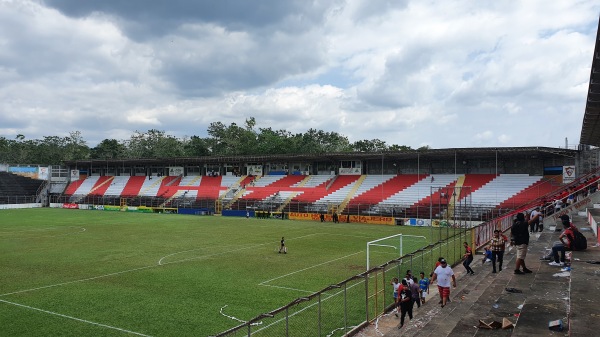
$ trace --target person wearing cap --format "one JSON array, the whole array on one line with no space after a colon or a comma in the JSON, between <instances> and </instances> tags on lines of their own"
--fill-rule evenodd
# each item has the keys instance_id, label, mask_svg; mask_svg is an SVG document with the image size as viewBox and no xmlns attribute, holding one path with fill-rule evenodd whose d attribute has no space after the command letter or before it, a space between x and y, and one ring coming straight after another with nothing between
<instances>
[{"instance_id":1,"label":"person wearing cap","mask_svg":"<svg viewBox=\"0 0 600 337\"><path fill-rule=\"evenodd\" d=\"M448 301L450 294L450 287L452 286L456 288L456 280L453 271L451 267L447 265L447 261L443 258L439 261L440 265L434 271L432 279L432 283L437 280L438 290L441 299L440 303L442 308L445 306Z\"/></svg>"},{"instance_id":2,"label":"person wearing cap","mask_svg":"<svg viewBox=\"0 0 600 337\"><path fill-rule=\"evenodd\" d=\"M441 265L441 260L445 259L443 257L439 257L436 262L434 266L434 268L430 274L430 277L433 277L433 274L436 268Z\"/></svg>"},{"instance_id":3,"label":"person wearing cap","mask_svg":"<svg viewBox=\"0 0 600 337\"><path fill-rule=\"evenodd\" d=\"M527 268L525 262L529 240L529 224L539 219L539 214L527 220L526 221L524 213L517 213L516 217L511 228L511 245L516 247L517 252L516 256L515 269L514 274L521 275L533 272Z\"/></svg>"}]
</instances>

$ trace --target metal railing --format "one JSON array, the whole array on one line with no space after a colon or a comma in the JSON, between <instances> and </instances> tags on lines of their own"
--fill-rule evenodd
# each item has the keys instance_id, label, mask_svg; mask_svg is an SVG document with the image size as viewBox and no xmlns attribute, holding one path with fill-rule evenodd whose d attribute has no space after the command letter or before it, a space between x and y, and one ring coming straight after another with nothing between
<instances>
[{"instance_id":1,"label":"metal railing","mask_svg":"<svg viewBox=\"0 0 600 337\"><path fill-rule=\"evenodd\" d=\"M28 195L30 196L24 195L26 196L0 196L0 204L22 204L35 203L36 201L37 196L35 195Z\"/></svg>"},{"instance_id":2,"label":"metal railing","mask_svg":"<svg viewBox=\"0 0 600 337\"><path fill-rule=\"evenodd\" d=\"M466 228L445 239L421 248L336 284L327 287L308 296L299 298L282 307L260 315L246 322L214 336L216 337L251 336L280 337L285 336L301 337L328 336L351 336L381 315L392 308L394 301L392 294L393 288L390 282L393 277L402 278L408 269L416 274L422 271L429 276L438 258L442 256L453 265L462 260L463 250L462 242L471 240L473 228Z\"/></svg>"}]
</instances>

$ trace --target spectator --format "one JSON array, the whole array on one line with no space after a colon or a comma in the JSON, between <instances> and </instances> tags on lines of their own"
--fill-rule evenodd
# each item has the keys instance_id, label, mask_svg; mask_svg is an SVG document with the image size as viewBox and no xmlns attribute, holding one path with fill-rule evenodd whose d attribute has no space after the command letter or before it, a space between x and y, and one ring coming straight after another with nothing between
<instances>
[{"instance_id":1,"label":"spectator","mask_svg":"<svg viewBox=\"0 0 600 337\"><path fill-rule=\"evenodd\" d=\"M492 273L496 273L496 260L498 263L499 271L502 271L503 257L505 249L506 244L508 240L507 237L500 233L500 230L495 230L494 235L490 243L490 249L492 253L492 263L493 269Z\"/></svg>"},{"instance_id":2,"label":"spectator","mask_svg":"<svg viewBox=\"0 0 600 337\"><path fill-rule=\"evenodd\" d=\"M399 294L400 282L399 284L398 278L394 277L391 282L391 284L393 287L394 308L394 313L396 317L398 317L399 303L400 305L399 298Z\"/></svg>"},{"instance_id":3,"label":"spectator","mask_svg":"<svg viewBox=\"0 0 600 337\"><path fill-rule=\"evenodd\" d=\"M529 225L530 229L530 233L541 231L543 230L543 223L540 227L540 222L541 212L540 212L538 207L536 207L531 213L531 218L535 218L537 220L535 220ZM538 215L537 219L536 216L536 215Z\"/></svg>"},{"instance_id":4,"label":"spectator","mask_svg":"<svg viewBox=\"0 0 600 337\"><path fill-rule=\"evenodd\" d=\"M539 219L539 214L529 220L525 220L525 217L523 213L518 213L515 219L511 228L511 245L516 246L517 250L516 260L515 265L515 269L514 273L519 275L533 272L526 267L525 259L527 254L527 250L529 242L529 224L535 220Z\"/></svg>"},{"instance_id":5,"label":"spectator","mask_svg":"<svg viewBox=\"0 0 600 337\"><path fill-rule=\"evenodd\" d=\"M441 298L440 303L442 308L445 306L449 299L450 293L450 286L456 287L456 280L452 268L448 266L446 260L442 258L440 262L440 266L437 267L433 273L432 282L435 282L437 279L438 290Z\"/></svg>"},{"instance_id":6,"label":"spectator","mask_svg":"<svg viewBox=\"0 0 600 337\"><path fill-rule=\"evenodd\" d=\"M435 264L434 268L435 269L431 272L430 277L433 277L433 275L435 271L436 268L441 265L441 260L445 259L443 257L439 257Z\"/></svg>"},{"instance_id":7,"label":"spectator","mask_svg":"<svg viewBox=\"0 0 600 337\"><path fill-rule=\"evenodd\" d=\"M492 260L492 252L489 247L484 247L484 250L483 255L484 255L482 259L482 265L483 265L487 262L491 262Z\"/></svg>"},{"instance_id":8,"label":"spectator","mask_svg":"<svg viewBox=\"0 0 600 337\"><path fill-rule=\"evenodd\" d=\"M413 282L413 278L411 270L407 270L406 273L405 278L404 278L409 286L412 286Z\"/></svg>"},{"instance_id":9,"label":"spectator","mask_svg":"<svg viewBox=\"0 0 600 337\"><path fill-rule=\"evenodd\" d=\"M422 304L425 304L425 301L427 296L429 292L429 288L430 282L429 278L426 278L424 272L420 272L420 278L419 283L421 299Z\"/></svg>"},{"instance_id":10,"label":"spectator","mask_svg":"<svg viewBox=\"0 0 600 337\"><path fill-rule=\"evenodd\" d=\"M409 319L412 319L412 296L410 288L407 283L405 279L402 280L402 285L399 289L399 297L401 313L401 322L397 329L401 329L403 327L406 314L408 313Z\"/></svg>"},{"instance_id":11,"label":"spectator","mask_svg":"<svg viewBox=\"0 0 600 337\"><path fill-rule=\"evenodd\" d=\"M409 287L410 287L411 291L412 298L411 307L411 313L414 306L415 302L416 303L418 308L420 308L421 302L420 287L418 283L418 281L416 277L412 277L412 282Z\"/></svg>"},{"instance_id":12,"label":"spectator","mask_svg":"<svg viewBox=\"0 0 600 337\"><path fill-rule=\"evenodd\" d=\"M550 266L564 266L565 260L565 251L572 250L572 243L574 236L574 231L578 229L572 224L570 222L568 215L561 216L561 221L564 228L563 232L559 235L559 240L553 244L552 251L551 253L554 261L549 263ZM559 251L560 253L560 261L559 258Z\"/></svg>"},{"instance_id":13,"label":"spectator","mask_svg":"<svg viewBox=\"0 0 600 337\"><path fill-rule=\"evenodd\" d=\"M575 192L572 192L567 198L567 207L572 205L574 203L575 199Z\"/></svg>"},{"instance_id":14,"label":"spectator","mask_svg":"<svg viewBox=\"0 0 600 337\"><path fill-rule=\"evenodd\" d=\"M474 275L474 272L470 266L470 265L473 260L473 253L471 248L466 241L465 243L464 241L463 245L465 249L465 253L462 258L466 259L463 262L463 266L465 267L467 274Z\"/></svg>"},{"instance_id":15,"label":"spectator","mask_svg":"<svg viewBox=\"0 0 600 337\"><path fill-rule=\"evenodd\" d=\"M562 206L563 204L561 199L556 199L554 202L555 213L560 211L562 208Z\"/></svg>"}]
</instances>

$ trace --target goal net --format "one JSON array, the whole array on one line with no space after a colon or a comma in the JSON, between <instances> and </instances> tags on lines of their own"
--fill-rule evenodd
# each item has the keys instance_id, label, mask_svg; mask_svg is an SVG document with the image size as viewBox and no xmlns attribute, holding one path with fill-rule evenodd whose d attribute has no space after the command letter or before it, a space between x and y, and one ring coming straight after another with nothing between
<instances>
[{"instance_id":1,"label":"goal net","mask_svg":"<svg viewBox=\"0 0 600 337\"><path fill-rule=\"evenodd\" d=\"M368 271L371 268L399 258L405 254L415 251L428 245L429 243L425 236L408 235L400 234L390 236L367 242L366 255L366 266Z\"/></svg>"}]
</instances>

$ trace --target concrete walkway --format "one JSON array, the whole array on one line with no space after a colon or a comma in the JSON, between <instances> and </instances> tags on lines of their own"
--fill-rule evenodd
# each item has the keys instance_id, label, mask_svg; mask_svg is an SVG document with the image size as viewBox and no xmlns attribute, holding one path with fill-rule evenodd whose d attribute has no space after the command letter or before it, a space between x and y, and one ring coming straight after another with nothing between
<instances>
[{"instance_id":1,"label":"concrete walkway","mask_svg":"<svg viewBox=\"0 0 600 337\"><path fill-rule=\"evenodd\" d=\"M401 329L397 329L400 320L392 314L386 315L356 335L361 337L434 336L567 336L594 336L600 333L600 302L598 298L600 283L600 264L593 264L588 262L600 261L600 248L595 247L596 239L587 224L587 218L575 215L572 220L588 238L588 250L581 252L572 252L571 271L559 267L549 266L547 261L539 260L560 234L552 227L531 236L526 265L535 273L522 275L514 275L514 265L515 249L508 250L505 254L504 271L492 275L490 264L481 265L481 255L475 258L472 265L475 272L475 276L465 275L463 265L454 266L457 279L457 288L452 289L451 303L442 309L438 304L439 299L436 284L431 287L432 293L428 302L420 308L414 310L414 319L410 321L406 317L405 326ZM515 324L514 329L497 330L479 329L479 319L487 322L508 320ZM562 332L549 330L549 321L560 320L564 323ZM517 292L506 291L513 287ZM557 227L562 230L562 224Z\"/></svg>"}]
</instances>

